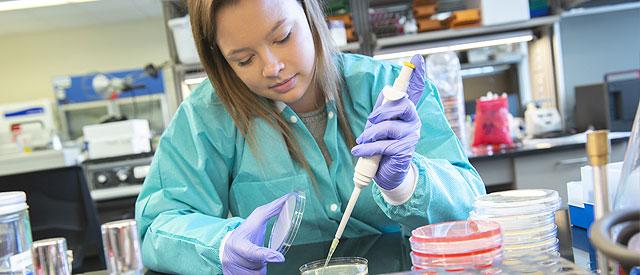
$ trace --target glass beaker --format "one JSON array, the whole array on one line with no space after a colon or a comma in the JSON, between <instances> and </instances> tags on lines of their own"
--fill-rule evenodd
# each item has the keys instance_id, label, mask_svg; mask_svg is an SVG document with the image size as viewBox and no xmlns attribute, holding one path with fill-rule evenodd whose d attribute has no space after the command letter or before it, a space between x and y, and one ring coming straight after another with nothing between
<instances>
[{"instance_id":1,"label":"glass beaker","mask_svg":"<svg viewBox=\"0 0 640 275\"><path fill-rule=\"evenodd\" d=\"M640 200L637 199L640 194L640 104L638 106L632 127L632 131L629 140L628 146L625 152L624 160L622 168L620 180L617 187L615 198L613 205L613 210L618 210L630 208L636 208L640 206Z\"/></svg>"},{"instance_id":2,"label":"glass beaker","mask_svg":"<svg viewBox=\"0 0 640 275\"><path fill-rule=\"evenodd\" d=\"M26 201L26 196L24 192L0 192L0 274L32 274L32 270L31 247L32 241L30 224Z\"/></svg>"},{"instance_id":3,"label":"glass beaker","mask_svg":"<svg viewBox=\"0 0 640 275\"><path fill-rule=\"evenodd\" d=\"M299 268L301 275L321 275L325 274L340 275L368 275L368 260L360 257L336 257L331 259L325 269L325 259L315 261L305 264Z\"/></svg>"}]
</instances>

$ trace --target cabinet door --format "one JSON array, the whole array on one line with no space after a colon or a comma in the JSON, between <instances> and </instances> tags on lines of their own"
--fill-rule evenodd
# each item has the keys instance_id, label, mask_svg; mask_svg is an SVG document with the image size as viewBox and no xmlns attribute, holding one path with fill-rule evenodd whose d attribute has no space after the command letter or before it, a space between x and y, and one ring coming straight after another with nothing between
<instances>
[{"instance_id":1,"label":"cabinet door","mask_svg":"<svg viewBox=\"0 0 640 275\"><path fill-rule=\"evenodd\" d=\"M563 206L567 205L567 190L566 183L570 181L580 181L580 167L588 165L588 161L585 148L579 149L571 149L548 153L517 157L514 160L515 183L516 189L550 189L558 191L563 201ZM612 162L622 161L627 142L619 142L611 146L610 158Z\"/></svg>"},{"instance_id":2,"label":"cabinet door","mask_svg":"<svg viewBox=\"0 0 640 275\"><path fill-rule=\"evenodd\" d=\"M487 187L499 185L513 185L514 180L513 171L514 171L511 158L502 158L500 159L494 159L472 160L470 161L480 175L484 183Z\"/></svg>"}]
</instances>

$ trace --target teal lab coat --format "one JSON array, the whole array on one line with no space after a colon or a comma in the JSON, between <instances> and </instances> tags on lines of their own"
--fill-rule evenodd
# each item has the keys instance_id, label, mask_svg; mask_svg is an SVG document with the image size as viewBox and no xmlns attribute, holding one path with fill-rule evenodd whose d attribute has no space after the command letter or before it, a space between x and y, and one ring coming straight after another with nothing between
<instances>
[{"instance_id":1,"label":"teal lab coat","mask_svg":"<svg viewBox=\"0 0 640 275\"><path fill-rule=\"evenodd\" d=\"M204 81L179 107L172 121L162 136L149 172L136 203L136 218L140 234L144 265L156 271L184 274L209 273L221 273L219 247L224 236L239 225L254 209L294 190L303 190L306 194L306 206L295 244L332 240L354 186L352 179L355 160L340 133L337 120L335 102L328 100L326 107L328 116L324 140L333 161L328 166L315 140L294 111L285 105L280 114L291 124L318 183L314 188L306 172L291 160L282 137L265 122L257 120L255 133L260 155L254 155L227 112L208 81ZM376 185L372 184L362 192L342 237L351 237L400 231L400 224L410 229L430 223L466 219L476 197L485 193L484 185L478 174L470 164L459 142L445 118L442 105L434 85L427 81L424 93L417 107L422 123L421 137L412 160L418 172L416 188L410 200L397 207L386 203ZM363 131L367 117L372 110L379 93L385 85L391 85L399 73L401 67L359 55L341 54L335 57L346 84L342 91L345 114L356 137Z\"/></svg>"}]
</instances>

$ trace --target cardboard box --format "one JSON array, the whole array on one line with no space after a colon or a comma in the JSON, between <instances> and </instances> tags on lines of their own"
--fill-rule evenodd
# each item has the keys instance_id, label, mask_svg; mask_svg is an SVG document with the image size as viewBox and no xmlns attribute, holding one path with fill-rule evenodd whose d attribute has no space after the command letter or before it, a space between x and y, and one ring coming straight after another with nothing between
<instances>
[{"instance_id":1,"label":"cardboard box","mask_svg":"<svg viewBox=\"0 0 640 275\"><path fill-rule=\"evenodd\" d=\"M436 13L437 5L433 4L434 5L422 5L418 6L414 5L413 10L415 18L427 18L431 16Z\"/></svg>"},{"instance_id":2,"label":"cardboard box","mask_svg":"<svg viewBox=\"0 0 640 275\"><path fill-rule=\"evenodd\" d=\"M418 19L417 22L418 27L418 31L421 32L431 31L443 29L444 27L441 21L437 20L427 19Z\"/></svg>"}]
</instances>

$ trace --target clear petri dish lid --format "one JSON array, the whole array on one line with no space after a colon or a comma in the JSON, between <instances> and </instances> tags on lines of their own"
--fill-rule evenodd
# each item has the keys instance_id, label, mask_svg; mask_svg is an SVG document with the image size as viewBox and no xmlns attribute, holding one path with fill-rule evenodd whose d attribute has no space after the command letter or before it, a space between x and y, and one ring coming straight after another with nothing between
<instances>
[{"instance_id":1,"label":"clear petri dish lid","mask_svg":"<svg viewBox=\"0 0 640 275\"><path fill-rule=\"evenodd\" d=\"M547 226L555 223L555 212L541 212L530 214L513 215L503 216L479 215L475 210L470 212L469 219L480 220L489 220L497 222L502 226L503 233L507 231L514 230L518 230L536 228Z\"/></svg>"},{"instance_id":2,"label":"clear petri dish lid","mask_svg":"<svg viewBox=\"0 0 640 275\"><path fill-rule=\"evenodd\" d=\"M542 212L554 212L560 208L562 202L557 191L545 189L524 189L520 190L515 190L496 192L479 197L475 202L474 207L474 211L481 215L497 216L504 215L511 215L526 214Z\"/></svg>"},{"instance_id":3,"label":"clear petri dish lid","mask_svg":"<svg viewBox=\"0 0 640 275\"><path fill-rule=\"evenodd\" d=\"M505 244L527 244L544 242L557 237L557 224L548 224L548 225L541 227L529 229L505 231L503 234L503 240Z\"/></svg>"},{"instance_id":4,"label":"clear petri dish lid","mask_svg":"<svg viewBox=\"0 0 640 275\"><path fill-rule=\"evenodd\" d=\"M284 255L293 243L297 234L303 215L306 199L304 191L295 191L288 198L281 212L276 218L271 230L268 247L278 251Z\"/></svg>"},{"instance_id":5,"label":"clear petri dish lid","mask_svg":"<svg viewBox=\"0 0 640 275\"><path fill-rule=\"evenodd\" d=\"M531 250L504 250L504 254L505 258L514 258L533 257L537 257L540 255L544 255L560 257L559 249L559 245L557 244L554 246L552 246L545 249Z\"/></svg>"},{"instance_id":6,"label":"clear petri dish lid","mask_svg":"<svg viewBox=\"0 0 640 275\"><path fill-rule=\"evenodd\" d=\"M559 241L556 237L551 239L536 243L524 244L512 245L508 244L504 244L503 249L505 254L511 257L516 256L530 255L534 255L542 253L547 253L555 251L558 251L559 245Z\"/></svg>"},{"instance_id":7,"label":"clear petri dish lid","mask_svg":"<svg viewBox=\"0 0 640 275\"><path fill-rule=\"evenodd\" d=\"M489 239L492 237L501 235L501 229L498 223L488 220L468 220L464 221L460 221L446 222L428 225L423 226L413 230L411 238L413 242L448 243L482 239Z\"/></svg>"},{"instance_id":8,"label":"clear petri dish lid","mask_svg":"<svg viewBox=\"0 0 640 275\"><path fill-rule=\"evenodd\" d=\"M432 242L416 241L415 237L410 237L410 242L411 250L418 253L438 255L439 254L445 254L449 255L454 254L475 253L497 246L501 246L503 240L501 235L496 235L487 238L475 239L463 241L449 242Z\"/></svg>"}]
</instances>

